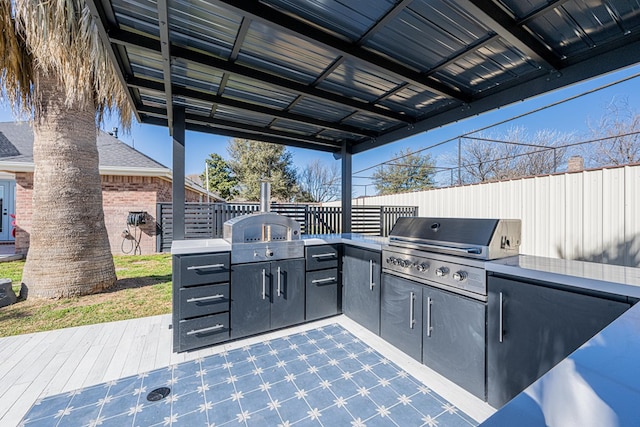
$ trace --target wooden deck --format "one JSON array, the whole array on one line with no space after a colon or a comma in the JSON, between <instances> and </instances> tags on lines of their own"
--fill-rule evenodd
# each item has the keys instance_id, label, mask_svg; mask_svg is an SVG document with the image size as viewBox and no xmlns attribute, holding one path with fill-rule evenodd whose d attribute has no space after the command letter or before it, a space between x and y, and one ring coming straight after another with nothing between
<instances>
[{"instance_id":1,"label":"wooden deck","mask_svg":"<svg viewBox=\"0 0 640 427\"><path fill-rule=\"evenodd\" d=\"M247 339L186 353L172 353L171 315L152 317L63 329L39 333L0 338L0 426L16 426L38 398L58 394L136 374L255 343L268 339L337 322L388 358L392 360L478 421L482 421L493 413L493 409L386 343L378 337L343 316L335 317Z\"/></svg>"}]
</instances>

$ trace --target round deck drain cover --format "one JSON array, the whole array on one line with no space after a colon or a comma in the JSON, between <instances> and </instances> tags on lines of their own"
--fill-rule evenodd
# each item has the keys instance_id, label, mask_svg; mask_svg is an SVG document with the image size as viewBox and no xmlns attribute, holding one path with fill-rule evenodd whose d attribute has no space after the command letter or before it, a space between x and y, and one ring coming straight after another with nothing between
<instances>
[{"instance_id":1,"label":"round deck drain cover","mask_svg":"<svg viewBox=\"0 0 640 427\"><path fill-rule=\"evenodd\" d=\"M166 387L161 387L151 391L147 396L147 400L153 402L161 400L165 398L170 394L171 390L170 388Z\"/></svg>"}]
</instances>

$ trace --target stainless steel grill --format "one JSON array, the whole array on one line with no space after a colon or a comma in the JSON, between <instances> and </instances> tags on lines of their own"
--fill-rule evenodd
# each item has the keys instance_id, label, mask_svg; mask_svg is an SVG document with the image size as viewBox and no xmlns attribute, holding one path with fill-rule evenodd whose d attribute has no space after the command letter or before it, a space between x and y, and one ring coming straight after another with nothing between
<instances>
[{"instance_id":1,"label":"stainless steel grill","mask_svg":"<svg viewBox=\"0 0 640 427\"><path fill-rule=\"evenodd\" d=\"M223 238L231 244L231 263L235 264L295 258L302 258L304 254L304 244L300 239L300 223L288 217L269 212L269 206L270 188L268 183L262 182L261 190L260 212L236 217L225 222L223 228Z\"/></svg>"},{"instance_id":2,"label":"stainless steel grill","mask_svg":"<svg viewBox=\"0 0 640 427\"><path fill-rule=\"evenodd\" d=\"M487 300L485 261L517 255L519 251L521 232L521 220L448 218L425 218L413 217L398 219L389 236L389 244L383 248L383 272L395 275L485 301Z\"/></svg>"}]
</instances>

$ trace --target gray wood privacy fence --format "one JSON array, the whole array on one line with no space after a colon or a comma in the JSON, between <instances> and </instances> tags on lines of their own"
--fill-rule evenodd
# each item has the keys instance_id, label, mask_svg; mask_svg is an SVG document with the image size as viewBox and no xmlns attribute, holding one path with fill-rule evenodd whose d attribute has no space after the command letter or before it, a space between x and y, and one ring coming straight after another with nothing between
<instances>
[{"instance_id":1,"label":"gray wood privacy fence","mask_svg":"<svg viewBox=\"0 0 640 427\"><path fill-rule=\"evenodd\" d=\"M223 234L223 226L224 222L237 216L259 211L259 204L192 203L185 203L185 239L221 238ZM302 234L319 234L340 233L342 211L341 207L331 207L300 204L271 204L271 211L294 219L300 223ZM387 236L398 217L418 216L418 207L410 206L352 206L352 232L370 235ZM157 242L156 251L161 252L169 252L171 246L173 231L172 203L158 203L156 215L157 223Z\"/></svg>"}]
</instances>

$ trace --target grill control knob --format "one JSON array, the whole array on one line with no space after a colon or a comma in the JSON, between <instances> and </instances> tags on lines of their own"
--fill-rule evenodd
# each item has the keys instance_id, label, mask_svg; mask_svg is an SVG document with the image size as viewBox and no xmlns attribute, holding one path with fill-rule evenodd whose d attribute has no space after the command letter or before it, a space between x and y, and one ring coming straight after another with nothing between
<instances>
[{"instance_id":1,"label":"grill control knob","mask_svg":"<svg viewBox=\"0 0 640 427\"><path fill-rule=\"evenodd\" d=\"M463 271L458 271L452 275L453 279L454 279L461 282L465 280L466 279L468 275L467 272Z\"/></svg>"},{"instance_id":2,"label":"grill control knob","mask_svg":"<svg viewBox=\"0 0 640 427\"><path fill-rule=\"evenodd\" d=\"M388 264L391 264L395 258L393 257L389 257L386 259L386 263Z\"/></svg>"},{"instance_id":3,"label":"grill control knob","mask_svg":"<svg viewBox=\"0 0 640 427\"><path fill-rule=\"evenodd\" d=\"M391 258L391 260L393 265L398 265L399 263L399 259L395 258Z\"/></svg>"},{"instance_id":4,"label":"grill control knob","mask_svg":"<svg viewBox=\"0 0 640 427\"><path fill-rule=\"evenodd\" d=\"M405 268L407 266L407 262L404 260L400 259L398 262L398 265L401 267Z\"/></svg>"},{"instance_id":5,"label":"grill control knob","mask_svg":"<svg viewBox=\"0 0 640 427\"><path fill-rule=\"evenodd\" d=\"M267 248L265 254L266 257L272 257L274 254L273 250Z\"/></svg>"},{"instance_id":6,"label":"grill control knob","mask_svg":"<svg viewBox=\"0 0 640 427\"><path fill-rule=\"evenodd\" d=\"M435 270L435 272L436 276L441 277L443 277L447 275L449 271L450 270L446 267L441 267Z\"/></svg>"},{"instance_id":7,"label":"grill control knob","mask_svg":"<svg viewBox=\"0 0 640 427\"><path fill-rule=\"evenodd\" d=\"M424 272L428 270L429 268L429 264L423 263L422 263L418 265L417 264L416 269L420 272Z\"/></svg>"}]
</instances>

